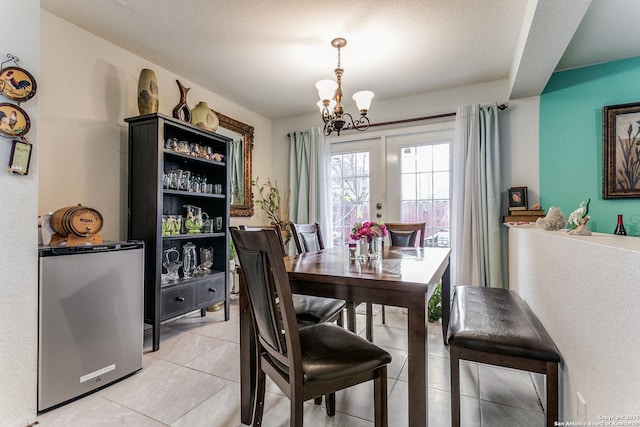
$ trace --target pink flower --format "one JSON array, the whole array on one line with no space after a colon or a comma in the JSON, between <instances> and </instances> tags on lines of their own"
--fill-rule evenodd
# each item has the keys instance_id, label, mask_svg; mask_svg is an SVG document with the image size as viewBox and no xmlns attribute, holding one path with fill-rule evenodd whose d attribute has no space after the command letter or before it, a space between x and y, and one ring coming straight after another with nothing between
<instances>
[{"instance_id":1,"label":"pink flower","mask_svg":"<svg viewBox=\"0 0 640 427\"><path fill-rule=\"evenodd\" d=\"M377 223L370 221L366 221L364 222L355 224L350 235L351 239L356 240L365 239L369 241L373 238L380 237L385 237L387 234L387 229L384 223Z\"/></svg>"}]
</instances>

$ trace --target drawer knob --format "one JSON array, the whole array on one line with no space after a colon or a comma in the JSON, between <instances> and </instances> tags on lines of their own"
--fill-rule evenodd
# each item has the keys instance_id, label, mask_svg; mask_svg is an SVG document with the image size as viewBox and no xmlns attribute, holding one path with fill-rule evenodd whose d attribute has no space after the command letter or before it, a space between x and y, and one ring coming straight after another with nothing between
<instances>
[{"instance_id":1,"label":"drawer knob","mask_svg":"<svg viewBox=\"0 0 640 427\"><path fill-rule=\"evenodd\" d=\"M185 298L183 297L177 297L174 299L178 302L184 302L185 300Z\"/></svg>"},{"instance_id":2,"label":"drawer knob","mask_svg":"<svg viewBox=\"0 0 640 427\"><path fill-rule=\"evenodd\" d=\"M209 288L208 290L211 292L216 292L217 290L217 288Z\"/></svg>"}]
</instances>

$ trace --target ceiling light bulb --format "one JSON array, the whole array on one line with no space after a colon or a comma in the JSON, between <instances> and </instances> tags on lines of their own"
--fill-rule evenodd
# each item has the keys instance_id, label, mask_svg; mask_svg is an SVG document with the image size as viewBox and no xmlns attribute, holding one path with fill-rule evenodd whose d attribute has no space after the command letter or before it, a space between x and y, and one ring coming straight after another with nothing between
<instances>
[{"instance_id":1,"label":"ceiling light bulb","mask_svg":"<svg viewBox=\"0 0 640 427\"><path fill-rule=\"evenodd\" d=\"M328 101L334 98L335 91L338 85L336 81L327 79L316 82L315 86L318 91L319 97L321 101Z\"/></svg>"},{"instance_id":2,"label":"ceiling light bulb","mask_svg":"<svg viewBox=\"0 0 640 427\"><path fill-rule=\"evenodd\" d=\"M332 113L334 108L336 104L336 101L332 99L332 100L329 101L329 105L326 107L328 110L330 115ZM323 108L324 110L325 106L322 100L321 100L317 102L317 105L321 113L323 113Z\"/></svg>"},{"instance_id":3,"label":"ceiling light bulb","mask_svg":"<svg viewBox=\"0 0 640 427\"><path fill-rule=\"evenodd\" d=\"M354 93L352 97L356 102L357 107L361 114L366 114L370 107L372 98L374 97L374 93L371 91L361 91Z\"/></svg>"}]
</instances>

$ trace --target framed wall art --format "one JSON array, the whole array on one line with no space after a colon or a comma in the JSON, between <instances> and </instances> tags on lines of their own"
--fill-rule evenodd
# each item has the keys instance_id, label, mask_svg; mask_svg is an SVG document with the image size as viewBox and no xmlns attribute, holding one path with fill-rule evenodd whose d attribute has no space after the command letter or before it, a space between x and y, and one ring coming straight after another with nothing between
<instances>
[{"instance_id":1,"label":"framed wall art","mask_svg":"<svg viewBox=\"0 0 640 427\"><path fill-rule=\"evenodd\" d=\"M604 106L602 110L603 124L603 149L602 153L603 175L603 199L626 198L640 198L640 103Z\"/></svg>"},{"instance_id":2,"label":"framed wall art","mask_svg":"<svg viewBox=\"0 0 640 427\"><path fill-rule=\"evenodd\" d=\"M34 78L29 72L19 67L7 67L0 70L0 94L11 100L21 102L25 101L31 98L35 95L37 88L36 80Z\"/></svg>"},{"instance_id":3,"label":"framed wall art","mask_svg":"<svg viewBox=\"0 0 640 427\"><path fill-rule=\"evenodd\" d=\"M527 210L528 206L527 195L527 187L513 187L509 189L509 211L520 210Z\"/></svg>"},{"instance_id":4,"label":"framed wall art","mask_svg":"<svg viewBox=\"0 0 640 427\"><path fill-rule=\"evenodd\" d=\"M10 103L0 103L0 135L11 138L24 136L30 130L30 121L29 117L25 111L17 105Z\"/></svg>"},{"instance_id":5,"label":"framed wall art","mask_svg":"<svg viewBox=\"0 0 640 427\"><path fill-rule=\"evenodd\" d=\"M22 175L27 175L29 170L32 148L31 144L25 141L13 140L8 170L9 172Z\"/></svg>"}]
</instances>

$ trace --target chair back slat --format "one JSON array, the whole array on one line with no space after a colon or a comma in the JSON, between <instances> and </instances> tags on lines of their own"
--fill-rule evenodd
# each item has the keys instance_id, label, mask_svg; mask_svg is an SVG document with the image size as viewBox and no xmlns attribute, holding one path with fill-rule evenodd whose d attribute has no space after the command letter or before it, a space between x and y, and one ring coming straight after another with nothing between
<instances>
[{"instance_id":1,"label":"chair back slat","mask_svg":"<svg viewBox=\"0 0 640 427\"><path fill-rule=\"evenodd\" d=\"M291 223L291 228L298 253L316 252L324 249L324 245L320 229L319 224L315 223L311 224L299 224Z\"/></svg>"},{"instance_id":2,"label":"chair back slat","mask_svg":"<svg viewBox=\"0 0 640 427\"><path fill-rule=\"evenodd\" d=\"M282 233L280 225L240 225L238 228L241 230L252 231L271 230L275 230L279 237L283 253L287 253L284 243L282 239Z\"/></svg>"},{"instance_id":3,"label":"chair back slat","mask_svg":"<svg viewBox=\"0 0 640 427\"><path fill-rule=\"evenodd\" d=\"M390 244L393 246L415 246L424 247L426 223L384 223L389 233Z\"/></svg>"}]
</instances>

